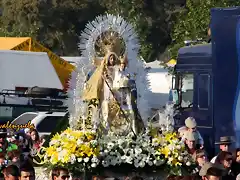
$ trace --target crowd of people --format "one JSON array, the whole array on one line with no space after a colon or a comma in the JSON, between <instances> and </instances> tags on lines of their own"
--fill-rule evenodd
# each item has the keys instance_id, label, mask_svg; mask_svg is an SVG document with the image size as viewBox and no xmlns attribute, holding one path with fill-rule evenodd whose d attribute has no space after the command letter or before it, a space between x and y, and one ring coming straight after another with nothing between
<instances>
[{"instance_id":1,"label":"crowd of people","mask_svg":"<svg viewBox=\"0 0 240 180\"><path fill-rule=\"evenodd\" d=\"M214 157L210 159L204 149L204 142L197 128L197 124L194 118L189 117L185 121L185 126L178 129L179 137L185 144L188 151L192 156L197 166L194 170L190 178L209 180L228 179L226 180L240 179L240 148L235 149L234 151L230 151L230 147L233 142L232 138L227 136L220 138L220 141L215 143L219 146L220 152ZM11 180L35 180L36 178L33 159L40 150L46 140L46 136L40 137L36 129L25 129L18 132L14 132L2 128L0 131L0 179ZM66 180L70 179L70 173L67 168L57 167L52 170L50 179L55 180ZM92 179L102 179L102 177L95 177ZM133 177L137 180L142 178Z\"/></svg>"},{"instance_id":2,"label":"crowd of people","mask_svg":"<svg viewBox=\"0 0 240 180\"><path fill-rule=\"evenodd\" d=\"M35 180L36 178L33 159L36 154L40 149L44 142L45 142L46 138L45 136L40 137L38 132L34 129L30 130L31 129L25 129L21 131L17 132L6 130L8 129L1 128L0 131L0 179L7 180ZM70 177L68 170L61 167L55 167L51 172L51 180L68 180Z\"/></svg>"},{"instance_id":3,"label":"crowd of people","mask_svg":"<svg viewBox=\"0 0 240 180\"><path fill-rule=\"evenodd\" d=\"M179 128L178 132L180 137L184 143L185 143L189 153L192 155L193 159L197 165L197 167L194 171L195 177L199 177L200 179L211 180L211 179L216 180L221 179L226 180L240 179L240 148L230 150L230 147L234 142L231 137L227 136L220 137L220 141L215 143L219 147L220 151L216 156L211 159L209 158L207 153L204 149L204 142L202 137L197 129L197 124L194 118L190 117L185 120L185 126L180 128Z\"/></svg>"}]
</instances>

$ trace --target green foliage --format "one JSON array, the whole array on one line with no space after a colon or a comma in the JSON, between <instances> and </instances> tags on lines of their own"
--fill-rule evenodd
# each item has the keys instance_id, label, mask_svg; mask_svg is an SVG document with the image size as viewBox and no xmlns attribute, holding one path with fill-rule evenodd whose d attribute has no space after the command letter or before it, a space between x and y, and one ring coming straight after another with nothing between
<instances>
[{"instance_id":1,"label":"green foliage","mask_svg":"<svg viewBox=\"0 0 240 180\"><path fill-rule=\"evenodd\" d=\"M39 41L45 46L49 48L53 51L60 55L80 55L77 48L78 38L78 33L80 33L87 21L91 20L97 15L103 12L99 5L98 5L96 10L96 3L89 3L88 0L56 0L50 1L28 0L13 0L9 1L5 0L0 0L0 7L2 11L2 16L0 16L0 35L3 36L21 37L25 36L30 36Z\"/></svg>"},{"instance_id":2,"label":"green foliage","mask_svg":"<svg viewBox=\"0 0 240 180\"><path fill-rule=\"evenodd\" d=\"M88 21L93 20L97 15L104 14L105 12L122 15L127 20L131 22L137 30L140 37L140 42L142 46L140 54L143 56L146 61L151 61L156 59L158 55L165 51L170 42L170 37L169 33L171 28L171 18L169 18L174 5L164 2L166 1L153 0L149 1L141 0L114 0L116 1L108 0L95 1L83 0L54 0L50 1L28 0L13 0L9 1L5 0L0 0L0 7L2 11L2 16L0 16L0 36L31 36L53 51L60 55L66 55L70 56L79 55L79 50L77 49L78 37Z\"/></svg>"},{"instance_id":3,"label":"green foliage","mask_svg":"<svg viewBox=\"0 0 240 180\"><path fill-rule=\"evenodd\" d=\"M175 6L162 1L156 0L149 1L139 0L114 0L116 1L108 0L101 0L100 3L106 9L108 13L115 14L115 15L119 14L124 17L128 21L133 24L139 36L141 45L140 54L146 62L153 61L158 57L160 53L164 52L166 48L170 43L170 38L169 34L171 26L170 25L170 19L167 10L171 9Z\"/></svg>"},{"instance_id":4,"label":"green foliage","mask_svg":"<svg viewBox=\"0 0 240 180\"><path fill-rule=\"evenodd\" d=\"M228 7L240 5L240 1L234 0L235 1L227 0L187 0L186 3L186 7L176 16L178 17L173 29L171 36L172 38L172 43L169 50L170 51L170 55L173 59L177 57L177 52L179 48L184 46L184 40L197 40L198 38L207 39L207 34L208 28L210 21L210 9L214 7Z\"/></svg>"}]
</instances>

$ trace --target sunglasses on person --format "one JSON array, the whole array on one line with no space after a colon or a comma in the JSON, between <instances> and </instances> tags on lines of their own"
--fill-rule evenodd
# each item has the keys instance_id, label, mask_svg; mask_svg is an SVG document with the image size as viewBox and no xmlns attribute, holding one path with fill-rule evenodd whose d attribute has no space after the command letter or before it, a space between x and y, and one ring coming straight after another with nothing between
<instances>
[{"instance_id":1,"label":"sunglasses on person","mask_svg":"<svg viewBox=\"0 0 240 180\"><path fill-rule=\"evenodd\" d=\"M63 180L69 179L71 177L68 175L62 175L61 178Z\"/></svg>"}]
</instances>

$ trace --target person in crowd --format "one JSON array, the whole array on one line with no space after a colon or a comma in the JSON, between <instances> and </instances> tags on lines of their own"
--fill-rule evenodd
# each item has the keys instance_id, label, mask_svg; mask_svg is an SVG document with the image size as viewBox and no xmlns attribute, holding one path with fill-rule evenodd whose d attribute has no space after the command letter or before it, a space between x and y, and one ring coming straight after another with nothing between
<instances>
[{"instance_id":1,"label":"person in crowd","mask_svg":"<svg viewBox=\"0 0 240 180\"><path fill-rule=\"evenodd\" d=\"M220 152L223 151L229 151L229 148L230 146L233 142L231 137L229 136L222 136L224 137L220 137L220 141L219 142L215 142L216 145L219 145L220 151ZM213 163L215 163L216 160L218 155L214 157L213 157L211 161Z\"/></svg>"},{"instance_id":2,"label":"person in crowd","mask_svg":"<svg viewBox=\"0 0 240 180\"><path fill-rule=\"evenodd\" d=\"M68 180L70 179L70 175L68 169L61 167L55 167L52 171L51 176L52 180Z\"/></svg>"},{"instance_id":3,"label":"person in crowd","mask_svg":"<svg viewBox=\"0 0 240 180\"><path fill-rule=\"evenodd\" d=\"M185 135L185 140L186 138L185 143L186 145L189 153L193 155L196 150L196 142L198 138L198 136L196 132L194 132L188 131Z\"/></svg>"},{"instance_id":4,"label":"person in crowd","mask_svg":"<svg viewBox=\"0 0 240 180\"><path fill-rule=\"evenodd\" d=\"M225 171L223 167L220 165L214 164L210 162L206 162L201 168L199 174L202 178L204 180L219 180L225 175Z\"/></svg>"},{"instance_id":5,"label":"person in crowd","mask_svg":"<svg viewBox=\"0 0 240 180\"><path fill-rule=\"evenodd\" d=\"M189 132L194 132L196 133L198 138L197 139L196 145L197 144L199 144L202 149L204 145L204 143L203 139L201 135L197 129L197 125L196 120L192 117L188 117L185 121L185 125L186 129L183 133L182 137L182 141L185 141L186 139L186 134Z\"/></svg>"},{"instance_id":6,"label":"person in crowd","mask_svg":"<svg viewBox=\"0 0 240 180\"><path fill-rule=\"evenodd\" d=\"M2 166L6 164L6 157L4 153L2 152L0 152L0 166Z\"/></svg>"},{"instance_id":7,"label":"person in crowd","mask_svg":"<svg viewBox=\"0 0 240 180\"><path fill-rule=\"evenodd\" d=\"M23 163L20 167L20 180L35 180L35 171L32 165L27 161Z\"/></svg>"},{"instance_id":8,"label":"person in crowd","mask_svg":"<svg viewBox=\"0 0 240 180\"><path fill-rule=\"evenodd\" d=\"M199 149L195 151L192 157L193 157L193 159L196 163L197 164L197 168L195 168L194 173L194 174L198 174L202 166L207 162L208 162L206 154L204 150L200 149Z\"/></svg>"},{"instance_id":9,"label":"person in crowd","mask_svg":"<svg viewBox=\"0 0 240 180\"><path fill-rule=\"evenodd\" d=\"M240 175L240 148L238 148L234 150L232 154L233 156L233 160L232 167L231 168L234 175L237 176L239 173Z\"/></svg>"},{"instance_id":10,"label":"person in crowd","mask_svg":"<svg viewBox=\"0 0 240 180\"><path fill-rule=\"evenodd\" d=\"M35 154L39 151L40 147L40 143L41 143L39 135L37 130L36 129L32 129L30 135L31 135L30 148L30 152L31 156L35 156Z\"/></svg>"},{"instance_id":11,"label":"person in crowd","mask_svg":"<svg viewBox=\"0 0 240 180\"><path fill-rule=\"evenodd\" d=\"M205 151L201 149L197 149L199 150L196 150L193 156L193 158L200 167L202 167L204 163L208 162L207 156Z\"/></svg>"},{"instance_id":12,"label":"person in crowd","mask_svg":"<svg viewBox=\"0 0 240 180\"><path fill-rule=\"evenodd\" d=\"M31 142L30 129L26 128L25 130L24 128L24 133L20 132L19 134L23 137L23 139L21 143L21 158L22 160L26 160L29 156L30 152L30 144Z\"/></svg>"},{"instance_id":13,"label":"person in crowd","mask_svg":"<svg viewBox=\"0 0 240 180\"><path fill-rule=\"evenodd\" d=\"M217 158L215 162L215 164L218 164L223 165L223 166L225 169L227 173L226 174L223 178L224 179L232 180L236 178L232 172L231 168L233 160L232 153L230 152L225 151L221 151L217 157Z\"/></svg>"},{"instance_id":14,"label":"person in crowd","mask_svg":"<svg viewBox=\"0 0 240 180\"><path fill-rule=\"evenodd\" d=\"M0 152L0 179L3 179L4 178L3 174L3 170L6 166L6 161L5 154L2 152Z\"/></svg>"},{"instance_id":15,"label":"person in crowd","mask_svg":"<svg viewBox=\"0 0 240 180\"><path fill-rule=\"evenodd\" d=\"M30 138L31 136L31 130L29 128L25 128L24 131L25 135Z\"/></svg>"},{"instance_id":16,"label":"person in crowd","mask_svg":"<svg viewBox=\"0 0 240 180\"><path fill-rule=\"evenodd\" d=\"M7 141L7 130L4 128L0 128L0 152L6 153L10 151L18 149L18 146L14 144Z\"/></svg>"},{"instance_id":17,"label":"person in crowd","mask_svg":"<svg viewBox=\"0 0 240 180\"><path fill-rule=\"evenodd\" d=\"M18 167L14 165L11 165L5 168L4 169L3 171L4 177L5 180L19 180L20 174L19 169Z\"/></svg>"},{"instance_id":18,"label":"person in crowd","mask_svg":"<svg viewBox=\"0 0 240 180\"><path fill-rule=\"evenodd\" d=\"M20 151L18 150L14 150L9 152L8 153L8 160L11 162L8 164L12 164L18 166L16 167L20 167Z\"/></svg>"}]
</instances>

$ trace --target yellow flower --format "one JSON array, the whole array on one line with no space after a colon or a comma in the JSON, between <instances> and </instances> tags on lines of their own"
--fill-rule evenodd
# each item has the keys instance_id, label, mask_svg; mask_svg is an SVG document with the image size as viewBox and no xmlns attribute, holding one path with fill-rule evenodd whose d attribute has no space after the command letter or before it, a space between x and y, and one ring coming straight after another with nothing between
<instances>
[{"instance_id":1,"label":"yellow flower","mask_svg":"<svg viewBox=\"0 0 240 180\"><path fill-rule=\"evenodd\" d=\"M168 147L167 146L163 147L162 149L160 149L161 154L162 154L166 157L164 158L168 158L168 157L170 153L170 151Z\"/></svg>"},{"instance_id":2,"label":"yellow flower","mask_svg":"<svg viewBox=\"0 0 240 180\"><path fill-rule=\"evenodd\" d=\"M172 164L174 166L181 166L182 164L180 162L179 163L177 159L173 159Z\"/></svg>"}]
</instances>

